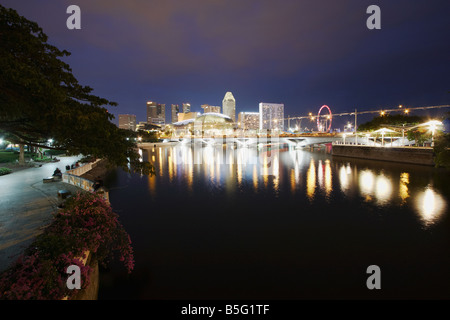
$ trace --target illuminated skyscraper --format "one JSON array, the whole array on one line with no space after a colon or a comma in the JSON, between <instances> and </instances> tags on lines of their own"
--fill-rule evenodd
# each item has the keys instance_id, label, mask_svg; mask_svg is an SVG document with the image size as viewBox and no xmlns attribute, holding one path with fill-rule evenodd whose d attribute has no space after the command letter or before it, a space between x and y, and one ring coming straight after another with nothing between
<instances>
[{"instance_id":1,"label":"illuminated skyscraper","mask_svg":"<svg viewBox=\"0 0 450 320\"><path fill-rule=\"evenodd\" d=\"M136 131L136 117L135 115L125 114L119 114L119 128L129 130Z\"/></svg>"},{"instance_id":2,"label":"illuminated skyscraper","mask_svg":"<svg viewBox=\"0 0 450 320\"><path fill-rule=\"evenodd\" d=\"M236 120L236 102L234 97L232 93L231 92L227 92L224 97L222 106L223 114L226 115L231 118L234 123Z\"/></svg>"},{"instance_id":3,"label":"illuminated skyscraper","mask_svg":"<svg viewBox=\"0 0 450 320\"><path fill-rule=\"evenodd\" d=\"M238 127L245 130L255 130L259 129L259 113L257 112L240 112L238 115Z\"/></svg>"},{"instance_id":4,"label":"illuminated skyscraper","mask_svg":"<svg viewBox=\"0 0 450 320\"><path fill-rule=\"evenodd\" d=\"M261 102L259 105L259 116L260 114L259 123L259 127L261 131L265 129L270 130L275 130L282 131L284 128L284 104L266 103Z\"/></svg>"},{"instance_id":5,"label":"illuminated skyscraper","mask_svg":"<svg viewBox=\"0 0 450 320\"><path fill-rule=\"evenodd\" d=\"M171 122L174 123L178 121L178 114L180 110L180 109L178 104L172 104L171 107Z\"/></svg>"},{"instance_id":6,"label":"illuminated skyscraper","mask_svg":"<svg viewBox=\"0 0 450 320\"><path fill-rule=\"evenodd\" d=\"M186 113L192 112L191 111L191 107L190 103L183 103L182 105L183 111L181 112Z\"/></svg>"},{"instance_id":7,"label":"illuminated skyscraper","mask_svg":"<svg viewBox=\"0 0 450 320\"><path fill-rule=\"evenodd\" d=\"M149 101L147 103L147 123L152 124L161 125L165 125L165 104L159 104L155 102Z\"/></svg>"}]
</instances>

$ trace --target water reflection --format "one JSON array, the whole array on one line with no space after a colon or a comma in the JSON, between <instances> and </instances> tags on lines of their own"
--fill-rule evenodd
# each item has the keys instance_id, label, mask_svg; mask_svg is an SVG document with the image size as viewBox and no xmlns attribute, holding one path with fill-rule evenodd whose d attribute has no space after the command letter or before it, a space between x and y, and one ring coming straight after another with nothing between
<instances>
[{"instance_id":1,"label":"water reflection","mask_svg":"<svg viewBox=\"0 0 450 320\"><path fill-rule=\"evenodd\" d=\"M342 192L347 193L348 190L350 186L351 172L349 163L347 166L343 165L340 167L339 172L340 187L342 191Z\"/></svg>"},{"instance_id":2,"label":"water reflection","mask_svg":"<svg viewBox=\"0 0 450 320\"><path fill-rule=\"evenodd\" d=\"M330 160L328 159L326 160L325 161L325 191L327 199L328 199L332 191L332 173L331 169Z\"/></svg>"},{"instance_id":3,"label":"water reflection","mask_svg":"<svg viewBox=\"0 0 450 320\"><path fill-rule=\"evenodd\" d=\"M409 173L403 172L400 176L399 195L401 199L403 204L405 203L407 198L409 198L409 192L408 188L409 182Z\"/></svg>"},{"instance_id":4,"label":"water reflection","mask_svg":"<svg viewBox=\"0 0 450 320\"><path fill-rule=\"evenodd\" d=\"M359 183L360 191L361 195L365 197L367 201L371 200L373 196L375 178L373 172L369 170L364 170L360 172L359 179Z\"/></svg>"},{"instance_id":5,"label":"water reflection","mask_svg":"<svg viewBox=\"0 0 450 320\"><path fill-rule=\"evenodd\" d=\"M428 186L427 185L426 189L418 194L416 199L416 208L420 215L422 221L426 227L430 226L438 221L439 219L445 211L446 207L446 203L442 196L435 191L432 187Z\"/></svg>"},{"instance_id":6,"label":"water reflection","mask_svg":"<svg viewBox=\"0 0 450 320\"><path fill-rule=\"evenodd\" d=\"M375 195L379 204L385 205L388 204L392 194L392 182L390 178L382 174L379 174L377 178L376 184Z\"/></svg>"},{"instance_id":7,"label":"water reflection","mask_svg":"<svg viewBox=\"0 0 450 320\"><path fill-rule=\"evenodd\" d=\"M307 197L310 199L308 200L313 200L316 186L316 181L315 166L314 161L312 158L310 161L310 165L307 174L307 183L306 181L307 189Z\"/></svg>"},{"instance_id":8,"label":"water reflection","mask_svg":"<svg viewBox=\"0 0 450 320\"><path fill-rule=\"evenodd\" d=\"M142 157L154 160L157 175L148 179L149 192L153 196L157 194L160 179L167 179L170 183L185 184L189 193L194 193L194 178L207 181L209 192L220 193L223 189L228 194L243 192L249 188L256 194L262 190L273 193L276 197L281 196L283 187L290 190L289 195L310 200L311 203L330 202L333 198L350 197L359 194L365 202L381 207L398 206L413 206L420 215L422 223L428 226L435 223L445 213L446 201L437 189L428 186L411 184L413 173L402 170L395 171L367 166L361 167L352 162L336 162L327 154L315 154L308 151L298 150L279 151L274 149L269 151L249 147L232 149L219 146L206 146L202 148L187 146L161 147L144 150ZM337 177L333 185L333 173Z\"/></svg>"}]
</instances>

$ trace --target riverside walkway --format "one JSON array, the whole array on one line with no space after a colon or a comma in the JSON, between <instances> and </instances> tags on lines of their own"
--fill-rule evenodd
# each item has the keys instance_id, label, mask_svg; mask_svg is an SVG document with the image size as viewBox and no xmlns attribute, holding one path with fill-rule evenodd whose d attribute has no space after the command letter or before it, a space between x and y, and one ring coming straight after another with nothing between
<instances>
[{"instance_id":1,"label":"riverside walkway","mask_svg":"<svg viewBox=\"0 0 450 320\"><path fill-rule=\"evenodd\" d=\"M0 272L5 270L13 263L52 220L52 213L57 212L57 207L61 200L57 197L58 190L64 189L69 191L73 194L81 190L78 187L61 182L43 183L43 179L52 175L55 169L58 168L64 173L66 165L71 165L77 161L81 157L57 157L61 160L59 162L43 164L41 167L33 167L15 172L0 177Z\"/></svg>"}]
</instances>

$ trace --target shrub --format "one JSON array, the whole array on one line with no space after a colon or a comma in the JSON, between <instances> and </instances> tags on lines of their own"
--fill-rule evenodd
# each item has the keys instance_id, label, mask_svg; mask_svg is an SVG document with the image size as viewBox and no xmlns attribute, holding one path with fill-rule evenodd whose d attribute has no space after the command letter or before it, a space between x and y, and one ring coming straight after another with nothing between
<instances>
[{"instance_id":1,"label":"shrub","mask_svg":"<svg viewBox=\"0 0 450 320\"><path fill-rule=\"evenodd\" d=\"M23 256L10 268L0 276L0 299L61 299L65 296L72 297L78 290L70 290L66 287L67 267L72 264L79 265L82 273L82 289L88 286L90 267L82 265L79 259L88 249L102 265L106 266L110 259L116 254L130 273L134 267L134 261L130 238L118 220L118 216L114 213L111 208L97 193L78 193L67 201L65 208L56 214L52 223L35 241L25 252Z\"/></svg>"},{"instance_id":2,"label":"shrub","mask_svg":"<svg viewBox=\"0 0 450 320\"><path fill-rule=\"evenodd\" d=\"M12 172L12 170L11 169L2 167L1 169L0 167L0 176L8 174Z\"/></svg>"}]
</instances>

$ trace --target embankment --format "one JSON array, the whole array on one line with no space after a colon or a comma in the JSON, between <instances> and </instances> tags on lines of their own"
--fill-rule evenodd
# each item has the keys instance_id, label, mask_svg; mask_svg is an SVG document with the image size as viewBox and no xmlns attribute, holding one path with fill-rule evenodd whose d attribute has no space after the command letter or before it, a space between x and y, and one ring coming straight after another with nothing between
<instances>
[{"instance_id":1,"label":"embankment","mask_svg":"<svg viewBox=\"0 0 450 320\"><path fill-rule=\"evenodd\" d=\"M435 166L433 148L411 147L379 147L355 145L339 145L333 144L332 149L332 154L333 156L354 158L375 160L397 162L422 165Z\"/></svg>"}]
</instances>

